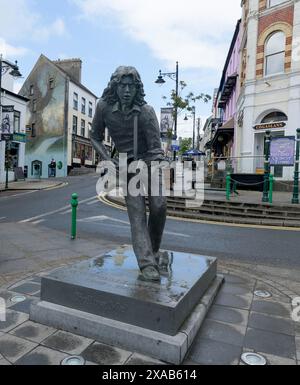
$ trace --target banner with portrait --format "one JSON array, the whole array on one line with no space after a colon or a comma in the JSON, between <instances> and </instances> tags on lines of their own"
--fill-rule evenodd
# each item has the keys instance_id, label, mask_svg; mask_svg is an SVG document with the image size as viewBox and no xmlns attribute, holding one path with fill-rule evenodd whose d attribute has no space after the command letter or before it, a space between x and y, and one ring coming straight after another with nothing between
<instances>
[{"instance_id":1,"label":"banner with portrait","mask_svg":"<svg viewBox=\"0 0 300 385\"><path fill-rule=\"evenodd\" d=\"M161 137L163 138L167 137L168 132L171 131L172 131L173 127L174 120L173 113L173 108L161 108L161 119L160 123Z\"/></svg>"},{"instance_id":2,"label":"banner with portrait","mask_svg":"<svg viewBox=\"0 0 300 385\"><path fill-rule=\"evenodd\" d=\"M1 124L0 133L3 134L13 134L14 130L14 106L2 106Z\"/></svg>"}]
</instances>

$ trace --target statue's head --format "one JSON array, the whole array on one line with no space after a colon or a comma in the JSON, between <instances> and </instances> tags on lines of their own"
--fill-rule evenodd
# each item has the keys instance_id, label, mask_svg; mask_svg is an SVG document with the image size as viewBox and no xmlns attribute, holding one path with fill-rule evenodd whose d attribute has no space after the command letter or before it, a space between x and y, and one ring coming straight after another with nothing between
<instances>
[{"instance_id":1,"label":"statue's head","mask_svg":"<svg viewBox=\"0 0 300 385\"><path fill-rule=\"evenodd\" d=\"M112 105L119 101L123 105L130 107L134 104L141 106L145 104L144 95L145 97L144 91L143 84L141 80L140 75L134 67L124 66L119 66L116 70L112 75L109 83L107 87L104 91L102 97L108 104Z\"/></svg>"}]
</instances>

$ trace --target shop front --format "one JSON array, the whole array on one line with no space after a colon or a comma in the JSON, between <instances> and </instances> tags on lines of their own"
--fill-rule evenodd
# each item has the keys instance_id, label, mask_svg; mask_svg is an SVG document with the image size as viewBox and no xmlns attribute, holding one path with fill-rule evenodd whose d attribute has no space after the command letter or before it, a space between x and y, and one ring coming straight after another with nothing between
<instances>
[{"instance_id":1,"label":"shop front","mask_svg":"<svg viewBox=\"0 0 300 385\"><path fill-rule=\"evenodd\" d=\"M79 167L83 166L88 167L93 167L95 166L94 157L94 152L93 148L89 139L83 138L75 135L73 136L72 153L72 167Z\"/></svg>"}]
</instances>

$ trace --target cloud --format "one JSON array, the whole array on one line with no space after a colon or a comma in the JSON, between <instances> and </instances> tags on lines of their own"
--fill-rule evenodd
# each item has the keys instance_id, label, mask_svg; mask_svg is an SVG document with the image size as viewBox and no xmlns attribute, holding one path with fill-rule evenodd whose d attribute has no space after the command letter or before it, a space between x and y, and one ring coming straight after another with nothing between
<instances>
[{"instance_id":1,"label":"cloud","mask_svg":"<svg viewBox=\"0 0 300 385\"><path fill-rule=\"evenodd\" d=\"M45 23L44 16L33 9L35 3L28 0L14 0L8 3L7 0L0 0L0 23L1 27L0 34L0 38L10 42L23 41L24 39L33 40L46 41L52 36L67 36L68 34L65 24L62 18L58 18L50 23Z\"/></svg>"},{"instance_id":2,"label":"cloud","mask_svg":"<svg viewBox=\"0 0 300 385\"><path fill-rule=\"evenodd\" d=\"M14 57L20 57L26 55L29 51L28 49L23 47L19 47L13 46L7 43L4 39L0 37L0 54L4 55L3 56L3 58Z\"/></svg>"},{"instance_id":3,"label":"cloud","mask_svg":"<svg viewBox=\"0 0 300 385\"><path fill-rule=\"evenodd\" d=\"M100 24L102 21L99 17L106 20L107 25L107 18L113 19L114 24L133 39L145 43L151 50L155 57L166 62L167 66L173 67L175 61L179 60L182 68L207 68L219 70L223 66L236 23L241 14L240 0L216 0L209 2L201 0L154 0L150 1L130 0L68 0L79 7L81 16Z\"/></svg>"}]
</instances>

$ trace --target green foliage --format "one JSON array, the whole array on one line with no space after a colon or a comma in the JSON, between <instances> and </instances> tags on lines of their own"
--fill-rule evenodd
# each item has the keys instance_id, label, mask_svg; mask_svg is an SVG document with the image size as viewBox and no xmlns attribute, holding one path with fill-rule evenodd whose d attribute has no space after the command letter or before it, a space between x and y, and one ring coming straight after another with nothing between
<instances>
[{"instance_id":1,"label":"green foliage","mask_svg":"<svg viewBox=\"0 0 300 385\"><path fill-rule=\"evenodd\" d=\"M180 141L180 150L179 152L181 155L187 151L191 149L192 149L192 138L182 138Z\"/></svg>"},{"instance_id":2,"label":"green foliage","mask_svg":"<svg viewBox=\"0 0 300 385\"><path fill-rule=\"evenodd\" d=\"M167 101L166 105L173 108L174 110L174 118L175 116L175 110L177 107L177 115L179 116L183 111L190 112L193 110L193 107L196 102L201 100L205 103L207 103L211 100L211 96L207 94L202 93L198 95L196 95L192 92L188 93L184 98L182 95L183 91L187 86L187 85L184 81L180 81L179 84L180 89L177 96L176 95L176 91L172 90L169 98L165 96L163 96L163 100Z\"/></svg>"}]
</instances>

